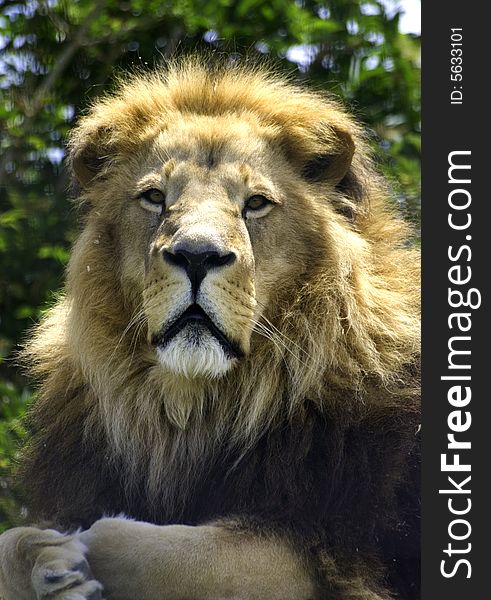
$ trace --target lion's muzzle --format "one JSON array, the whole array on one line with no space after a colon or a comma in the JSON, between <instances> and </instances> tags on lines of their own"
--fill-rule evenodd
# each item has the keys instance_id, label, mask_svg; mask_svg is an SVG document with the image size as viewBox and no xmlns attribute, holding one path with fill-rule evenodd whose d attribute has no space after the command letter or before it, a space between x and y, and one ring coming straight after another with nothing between
<instances>
[{"instance_id":1,"label":"lion's muzzle","mask_svg":"<svg viewBox=\"0 0 491 600\"><path fill-rule=\"evenodd\" d=\"M145 310L149 327L149 339L156 351L160 363L169 371L190 377L219 377L231 369L249 350L255 305L254 288L254 259L248 232L238 208L231 205L227 195L219 192L217 187L206 193L206 181L200 187L186 192L169 207L154 239L151 243L144 295Z\"/></svg>"}]
</instances>

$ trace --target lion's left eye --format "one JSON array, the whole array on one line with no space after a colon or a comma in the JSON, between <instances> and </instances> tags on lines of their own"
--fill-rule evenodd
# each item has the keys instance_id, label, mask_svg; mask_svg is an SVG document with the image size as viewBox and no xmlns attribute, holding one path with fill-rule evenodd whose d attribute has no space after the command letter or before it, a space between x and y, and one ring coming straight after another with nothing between
<instances>
[{"instance_id":1,"label":"lion's left eye","mask_svg":"<svg viewBox=\"0 0 491 600\"><path fill-rule=\"evenodd\" d=\"M262 195L257 194L252 196L247 199L244 205L244 214L251 216L261 216L267 213L272 206L272 203L269 199Z\"/></svg>"},{"instance_id":2,"label":"lion's left eye","mask_svg":"<svg viewBox=\"0 0 491 600\"><path fill-rule=\"evenodd\" d=\"M148 190L147 190L140 195L140 205L146 210L160 214L162 213L165 202L165 198L164 193L157 189L153 188Z\"/></svg>"}]
</instances>

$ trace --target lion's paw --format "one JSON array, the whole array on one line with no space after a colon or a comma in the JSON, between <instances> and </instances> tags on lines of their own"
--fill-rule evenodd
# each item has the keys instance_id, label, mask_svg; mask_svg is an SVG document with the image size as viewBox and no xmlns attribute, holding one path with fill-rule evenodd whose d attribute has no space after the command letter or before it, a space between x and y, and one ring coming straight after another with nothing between
<instances>
[{"instance_id":1,"label":"lion's paw","mask_svg":"<svg viewBox=\"0 0 491 600\"><path fill-rule=\"evenodd\" d=\"M32 573L32 580L33 588L39 600L49 599L54 600L103 600L102 585L91 577L87 561L83 560L77 564L72 564L72 561L62 558L44 561L41 556L41 561L37 561Z\"/></svg>"},{"instance_id":2,"label":"lion's paw","mask_svg":"<svg viewBox=\"0 0 491 600\"><path fill-rule=\"evenodd\" d=\"M0 536L0 597L6 600L103 600L102 585L93 578L89 565L86 559L87 548L80 539L80 534L68 535L49 529L42 530L34 527L22 527L9 530Z\"/></svg>"},{"instance_id":3,"label":"lion's paw","mask_svg":"<svg viewBox=\"0 0 491 600\"><path fill-rule=\"evenodd\" d=\"M37 556L31 575L32 586L38 600L103 600L102 585L92 578L89 566L85 557L85 547L76 539L67 538L67 542L57 545L44 547Z\"/></svg>"}]
</instances>

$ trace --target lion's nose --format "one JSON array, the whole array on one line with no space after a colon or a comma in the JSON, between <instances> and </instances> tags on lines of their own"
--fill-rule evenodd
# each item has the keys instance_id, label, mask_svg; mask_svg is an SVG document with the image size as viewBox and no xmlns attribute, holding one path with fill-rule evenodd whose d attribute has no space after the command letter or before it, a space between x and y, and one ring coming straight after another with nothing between
<instances>
[{"instance_id":1,"label":"lion's nose","mask_svg":"<svg viewBox=\"0 0 491 600\"><path fill-rule=\"evenodd\" d=\"M185 270L191 282L193 294L196 295L200 285L210 269L220 268L232 264L236 258L235 252L220 251L217 247L211 245L199 247L191 243L182 242L169 249L163 251L163 256L164 260L171 264L179 267Z\"/></svg>"}]
</instances>

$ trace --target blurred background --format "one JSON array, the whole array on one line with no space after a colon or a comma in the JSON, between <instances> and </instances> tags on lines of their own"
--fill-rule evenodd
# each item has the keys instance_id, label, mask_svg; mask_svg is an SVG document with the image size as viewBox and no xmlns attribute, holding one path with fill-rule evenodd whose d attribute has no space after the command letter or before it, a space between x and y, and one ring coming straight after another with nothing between
<instances>
[{"instance_id":1,"label":"blurred background","mask_svg":"<svg viewBox=\"0 0 491 600\"><path fill-rule=\"evenodd\" d=\"M26 433L21 420L34 393L15 363L15 352L27 331L39 318L62 285L64 269L77 229L77 214L68 196L69 181L63 164L66 133L92 99L110 86L115 72L130 68L152 68L176 52L206 49L237 56L265 55L278 67L319 89L329 89L342 98L369 130L383 171L391 179L398 210L418 228L420 211L420 0L100 0L54 0L0 1L0 532L28 518L18 491L12 486L16 455Z\"/></svg>"}]
</instances>

